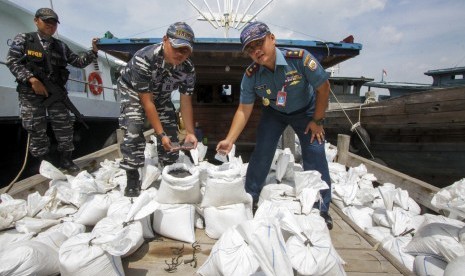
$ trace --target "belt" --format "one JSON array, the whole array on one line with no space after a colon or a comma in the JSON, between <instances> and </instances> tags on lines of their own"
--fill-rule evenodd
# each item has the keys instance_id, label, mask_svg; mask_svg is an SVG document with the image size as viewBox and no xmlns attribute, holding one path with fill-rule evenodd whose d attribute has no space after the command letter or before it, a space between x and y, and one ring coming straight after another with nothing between
<instances>
[{"instance_id":1,"label":"belt","mask_svg":"<svg viewBox=\"0 0 465 276\"><path fill-rule=\"evenodd\" d=\"M299 114L305 112L309 108L307 103L304 107L289 113L282 112L270 106L265 106L268 108L272 109L272 110L277 112L283 115L294 115Z\"/></svg>"}]
</instances>

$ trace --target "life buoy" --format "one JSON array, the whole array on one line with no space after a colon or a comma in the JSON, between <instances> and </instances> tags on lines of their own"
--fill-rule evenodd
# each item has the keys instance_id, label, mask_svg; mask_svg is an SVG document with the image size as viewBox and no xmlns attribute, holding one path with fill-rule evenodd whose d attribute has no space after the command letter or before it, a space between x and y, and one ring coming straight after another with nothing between
<instances>
[{"instance_id":1,"label":"life buoy","mask_svg":"<svg viewBox=\"0 0 465 276\"><path fill-rule=\"evenodd\" d=\"M351 136L349 147L350 152L354 153L358 153L360 150L364 149L369 148L371 144L371 140L369 135L367 131L362 127L361 126L357 126Z\"/></svg>"},{"instance_id":2,"label":"life buoy","mask_svg":"<svg viewBox=\"0 0 465 276\"><path fill-rule=\"evenodd\" d=\"M89 90L95 95L99 95L103 92L103 88L102 83L103 85L102 79L99 73L97 72L93 72L88 75Z\"/></svg>"}]
</instances>

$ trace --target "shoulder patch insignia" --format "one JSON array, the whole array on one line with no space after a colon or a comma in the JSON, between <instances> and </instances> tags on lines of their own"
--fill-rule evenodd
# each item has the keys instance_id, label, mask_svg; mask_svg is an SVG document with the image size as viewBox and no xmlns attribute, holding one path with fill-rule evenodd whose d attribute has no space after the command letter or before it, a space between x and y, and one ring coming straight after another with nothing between
<instances>
[{"instance_id":1,"label":"shoulder patch insignia","mask_svg":"<svg viewBox=\"0 0 465 276\"><path fill-rule=\"evenodd\" d=\"M285 57L286 56L288 58L302 58L304 54L304 50L288 50L287 49Z\"/></svg>"},{"instance_id":2,"label":"shoulder patch insignia","mask_svg":"<svg viewBox=\"0 0 465 276\"><path fill-rule=\"evenodd\" d=\"M308 64L308 66L311 71L315 71L316 70L318 66L315 60L311 59L310 60Z\"/></svg>"},{"instance_id":3,"label":"shoulder patch insignia","mask_svg":"<svg viewBox=\"0 0 465 276\"><path fill-rule=\"evenodd\" d=\"M255 73L258 71L259 67L260 66L255 63L253 63L253 64L249 66L246 70L246 74L249 78L250 77Z\"/></svg>"}]
</instances>

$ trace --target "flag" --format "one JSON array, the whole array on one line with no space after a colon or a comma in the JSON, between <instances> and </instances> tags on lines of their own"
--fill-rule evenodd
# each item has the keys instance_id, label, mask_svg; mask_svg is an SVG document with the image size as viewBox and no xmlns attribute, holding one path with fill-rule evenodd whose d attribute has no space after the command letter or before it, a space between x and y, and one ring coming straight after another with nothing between
<instances>
[{"instance_id":1,"label":"flag","mask_svg":"<svg viewBox=\"0 0 465 276\"><path fill-rule=\"evenodd\" d=\"M385 69L382 70L383 76L387 76L387 73Z\"/></svg>"}]
</instances>

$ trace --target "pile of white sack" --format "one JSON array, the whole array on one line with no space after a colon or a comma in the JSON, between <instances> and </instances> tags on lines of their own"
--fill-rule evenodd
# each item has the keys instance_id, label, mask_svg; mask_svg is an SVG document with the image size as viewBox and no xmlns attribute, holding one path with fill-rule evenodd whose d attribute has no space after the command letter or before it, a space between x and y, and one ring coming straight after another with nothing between
<instances>
[{"instance_id":1,"label":"pile of white sack","mask_svg":"<svg viewBox=\"0 0 465 276\"><path fill-rule=\"evenodd\" d=\"M451 215L447 218L441 215L421 214L421 207L409 196L408 191L397 188L393 183L385 183L376 187L372 184L378 179L372 174L368 173L364 165L346 170L345 166L337 163L329 163L331 179L333 187L332 202L336 205L362 229L369 235L378 241L380 246L388 251L410 270L417 275L460 275L465 268L465 223L461 221L464 217L459 217L465 210L465 179L455 183L451 186L443 189L433 197L432 204L440 209L449 210Z\"/></svg>"},{"instance_id":2,"label":"pile of white sack","mask_svg":"<svg viewBox=\"0 0 465 276\"><path fill-rule=\"evenodd\" d=\"M40 173L50 179L49 189L42 195L33 192L26 200L13 198L6 194L0 195L0 275L124 275L121 259L135 253L146 239L152 239L159 235L187 243L196 242L195 229L204 229L209 238L218 239L207 260L196 272L203 275L345 275L344 262L334 248L325 223L313 205L320 199L319 190L328 188L317 171L304 171L288 149L276 150L274 161L259 201L259 207L254 217L252 213L252 198L245 192L244 181L247 165L232 152L226 157L220 157L224 163L218 166L203 160L207 148L199 143L199 148L191 151L194 163L182 153L177 163L164 167L161 172L158 166L155 143L148 143L145 152L147 162L141 171L142 191L139 197L131 199L122 195L127 181L125 171L119 168L119 160L102 162L98 171L91 173L83 171L76 176L65 175L49 163L42 162ZM383 247L397 249L396 256L419 275L434 275L437 267L446 273L453 264L455 269L462 269L456 261L461 259L465 239L464 222L440 216L420 215L420 208L407 194L388 183L376 188L371 184L376 178L361 167L346 169L332 162L337 152L327 146L327 155L333 183L333 202L338 205L364 229L378 240ZM448 196L455 198L458 192L449 192ZM444 198L437 198L438 204L442 204ZM439 237L441 241L432 240Z\"/></svg>"}]
</instances>

